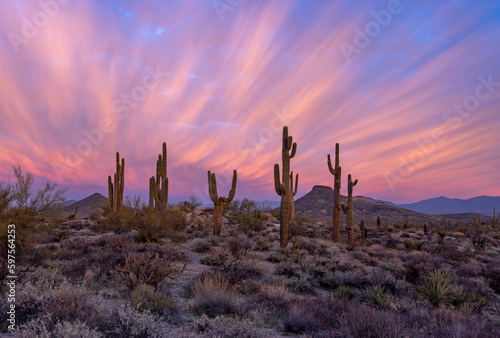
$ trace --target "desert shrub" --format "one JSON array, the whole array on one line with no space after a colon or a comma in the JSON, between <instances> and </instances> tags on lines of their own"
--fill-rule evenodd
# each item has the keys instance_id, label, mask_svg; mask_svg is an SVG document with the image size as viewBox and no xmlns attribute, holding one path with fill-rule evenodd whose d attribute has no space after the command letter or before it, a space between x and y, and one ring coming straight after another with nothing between
<instances>
[{"instance_id":1,"label":"desert shrub","mask_svg":"<svg viewBox=\"0 0 500 338\"><path fill-rule=\"evenodd\" d=\"M288 259L278 263L276 266L276 271L275 269L276 274L281 275L288 277L299 277L302 271L302 266L298 263Z\"/></svg>"},{"instance_id":2,"label":"desert shrub","mask_svg":"<svg viewBox=\"0 0 500 338\"><path fill-rule=\"evenodd\" d=\"M196 319L194 323L191 326L196 333L206 335L210 337L230 338L234 337L249 338L260 337L259 331L255 329L251 322L247 320L228 316L218 316L214 318L210 318L203 314L200 318Z\"/></svg>"},{"instance_id":3,"label":"desert shrub","mask_svg":"<svg viewBox=\"0 0 500 338\"><path fill-rule=\"evenodd\" d=\"M129 229L137 230L139 233L135 239L139 242L144 242L148 243L158 241L158 239L165 235L167 230L164 221L165 218L164 213L151 209L145 206L141 210L134 213L126 227Z\"/></svg>"},{"instance_id":4,"label":"desert shrub","mask_svg":"<svg viewBox=\"0 0 500 338\"><path fill-rule=\"evenodd\" d=\"M384 290L384 288L379 285L375 285L366 288L361 294L361 301L378 308L389 308L391 305L393 300L391 296L388 291Z\"/></svg>"},{"instance_id":5,"label":"desert shrub","mask_svg":"<svg viewBox=\"0 0 500 338\"><path fill-rule=\"evenodd\" d=\"M318 300L306 299L300 302L296 302L292 303L283 321L284 328L287 332L298 333L312 332L324 330L330 327L332 320L331 321L332 314L329 308L326 307L324 302Z\"/></svg>"},{"instance_id":6,"label":"desert shrub","mask_svg":"<svg viewBox=\"0 0 500 338\"><path fill-rule=\"evenodd\" d=\"M408 281L412 283L416 283L419 279L421 275L421 269L416 265L412 263L409 263L406 267L406 277Z\"/></svg>"},{"instance_id":7,"label":"desert shrub","mask_svg":"<svg viewBox=\"0 0 500 338\"><path fill-rule=\"evenodd\" d=\"M227 242L227 246L233 257L237 257L244 256L251 252L253 250L254 246L253 241L246 236L244 236L238 235L240 236L230 237Z\"/></svg>"},{"instance_id":8,"label":"desert shrub","mask_svg":"<svg viewBox=\"0 0 500 338\"><path fill-rule=\"evenodd\" d=\"M172 257L166 256L160 256L159 254L152 251L147 251L140 253L130 253L125 255L125 261L124 265L115 267L115 273L120 281L131 290L140 284L147 284L156 286L166 278L181 271L174 263L175 261Z\"/></svg>"},{"instance_id":9,"label":"desert shrub","mask_svg":"<svg viewBox=\"0 0 500 338\"><path fill-rule=\"evenodd\" d=\"M404 243L405 247L410 250L421 250L422 247L424 243L422 240L418 240L414 241L410 239L408 239L404 241Z\"/></svg>"},{"instance_id":10,"label":"desert shrub","mask_svg":"<svg viewBox=\"0 0 500 338\"><path fill-rule=\"evenodd\" d=\"M257 278L262 276L262 268L253 261L245 261L241 259L239 251L232 254L228 249L217 247L210 249L209 253L201 259L200 263L214 267L215 271L219 273L232 284L235 284L247 279Z\"/></svg>"},{"instance_id":11,"label":"desert shrub","mask_svg":"<svg viewBox=\"0 0 500 338\"><path fill-rule=\"evenodd\" d=\"M208 252L212 244L209 240L205 239L199 239L195 241L193 245L193 251L200 253L203 253Z\"/></svg>"},{"instance_id":12,"label":"desert shrub","mask_svg":"<svg viewBox=\"0 0 500 338\"><path fill-rule=\"evenodd\" d=\"M416 332L412 331L410 327L405 322L401 316L394 312L377 309L364 305L350 302L346 304L337 321L337 332L336 336L355 337L411 337L416 336Z\"/></svg>"},{"instance_id":13,"label":"desert shrub","mask_svg":"<svg viewBox=\"0 0 500 338\"><path fill-rule=\"evenodd\" d=\"M495 269L486 273L486 277L488 278L490 288L495 292L495 293L500 294L500 270Z\"/></svg>"},{"instance_id":14,"label":"desert shrub","mask_svg":"<svg viewBox=\"0 0 500 338\"><path fill-rule=\"evenodd\" d=\"M273 263L278 263L286 259L287 258L286 254L282 251L274 251L270 253L266 260Z\"/></svg>"},{"instance_id":15,"label":"desert shrub","mask_svg":"<svg viewBox=\"0 0 500 338\"><path fill-rule=\"evenodd\" d=\"M296 298L286 285L282 283L265 284L258 293L254 296L256 303L270 310L274 311L278 311L282 313L288 308L291 301Z\"/></svg>"},{"instance_id":16,"label":"desert shrub","mask_svg":"<svg viewBox=\"0 0 500 338\"><path fill-rule=\"evenodd\" d=\"M484 249L486 243L488 238L486 234L478 231L470 231L467 235L469 238L474 248L478 251L480 251Z\"/></svg>"},{"instance_id":17,"label":"desert shrub","mask_svg":"<svg viewBox=\"0 0 500 338\"><path fill-rule=\"evenodd\" d=\"M430 304L435 307L439 306L440 304L449 302L450 299L455 289L448 271L441 271L436 270L429 272L424 281L418 288L420 292L422 297Z\"/></svg>"},{"instance_id":18,"label":"desert shrub","mask_svg":"<svg viewBox=\"0 0 500 338\"><path fill-rule=\"evenodd\" d=\"M202 205L197 196L193 195L192 194L189 198L189 200L185 201L178 202L177 207L182 211L187 213L194 210Z\"/></svg>"},{"instance_id":19,"label":"desert shrub","mask_svg":"<svg viewBox=\"0 0 500 338\"><path fill-rule=\"evenodd\" d=\"M231 266L238 264L240 257L234 257L228 249L219 247L215 247L210 249L208 254L203 257L200 261L200 263L211 266L218 267L223 271L227 271L233 267Z\"/></svg>"},{"instance_id":20,"label":"desert shrub","mask_svg":"<svg viewBox=\"0 0 500 338\"><path fill-rule=\"evenodd\" d=\"M231 285L227 279L216 273L212 274L206 274L197 280L195 282L192 288L193 296L194 294L191 310L198 315L205 314L210 317L215 317L219 315L237 314L241 313L241 305L235 294L235 287Z\"/></svg>"},{"instance_id":21,"label":"desert shrub","mask_svg":"<svg viewBox=\"0 0 500 338\"><path fill-rule=\"evenodd\" d=\"M220 272L222 276L226 278L231 284L238 284L244 281L260 278L263 274L263 270L259 264L254 261L241 261L236 264L231 266L227 269L222 269L216 268L215 271Z\"/></svg>"},{"instance_id":22,"label":"desert shrub","mask_svg":"<svg viewBox=\"0 0 500 338\"><path fill-rule=\"evenodd\" d=\"M266 221L266 216L264 211L259 208L256 203L245 198L243 201L234 200L229 208L233 213L233 215L238 224L239 229L246 233L248 233L252 231L257 232L264 230L265 228L264 222Z\"/></svg>"},{"instance_id":23,"label":"desert shrub","mask_svg":"<svg viewBox=\"0 0 500 338\"><path fill-rule=\"evenodd\" d=\"M49 313L31 320L20 326L18 330L19 334L25 337L57 338L61 337L74 338L97 338L105 336L94 329L89 328L88 324L83 323L78 320L74 322L62 321L56 323L54 328L51 331L48 324L52 321L52 315Z\"/></svg>"},{"instance_id":24,"label":"desert shrub","mask_svg":"<svg viewBox=\"0 0 500 338\"><path fill-rule=\"evenodd\" d=\"M24 282L17 295L16 302L16 320L21 324L47 313L51 314L50 321L45 322L46 326L49 331L53 330L57 322L62 321L66 321L73 322L77 320L85 320L92 317L92 310L86 303L89 293L84 287L73 285L63 279L57 278L51 278L56 275L43 272Z\"/></svg>"},{"instance_id":25,"label":"desert shrub","mask_svg":"<svg viewBox=\"0 0 500 338\"><path fill-rule=\"evenodd\" d=\"M447 233L446 230L442 229L438 229L440 230L437 230L437 233L439 237L439 242L442 243L444 242L444 239Z\"/></svg>"},{"instance_id":26,"label":"desert shrub","mask_svg":"<svg viewBox=\"0 0 500 338\"><path fill-rule=\"evenodd\" d=\"M300 236L305 237L313 237L314 235L314 230L309 228L307 223L297 223L292 227L290 227L289 232L289 236L292 237L296 237Z\"/></svg>"},{"instance_id":27,"label":"desert shrub","mask_svg":"<svg viewBox=\"0 0 500 338\"><path fill-rule=\"evenodd\" d=\"M300 276L290 278L285 281L285 283L294 293L303 294L315 295L317 293L316 292L311 283L312 277L310 274L306 273L302 273L298 275Z\"/></svg>"},{"instance_id":28,"label":"desert shrub","mask_svg":"<svg viewBox=\"0 0 500 338\"><path fill-rule=\"evenodd\" d=\"M254 237L254 244L255 250L260 251L267 251L271 249L273 245L273 243L268 239L262 236L258 236L260 237Z\"/></svg>"},{"instance_id":29,"label":"desert shrub","mask_svg":"<svg viewBox=\"0 0 500 338\"><path fill-rule=\"evenodd\" d=\"M344 299L344 298L348 299L352 299L354 296L355 295L354 292L350 286L346 285L341 285L336 289L335 290L335 297L338 299Z\"/></svg>"},{"instance_id":30,"label":"desert shrub","mask_svg":"<svg viewBox=\"0 0 500 338\"><path fill-rule=\"evenodd\" d=\"M498 337L499 333L498 330L491 325L486 318L478 316L473 316L465 315L457 311L444 308L440 308L430 313L423 313L418 320L424 322L422 325L423 327L422 334L427 336L442 337Z\"/></svg>"},{"instance_id":31,"label":"desert shrub","mask_svg":"<svg viewBox=\"0 0 500 338\"><path fill-rule=\"evenodd\" d=\"M165 226L169 229L178 230L176 231L184 230L187 224L187 220L185 212L177 208L168 208L166 214L166 219Z\"/></svg>"},{"instance_id":32,"label":"desert shrub","mask_svg":"<svg viewBox=\"0 0 500 338\"><path fill-rule=\"evenodd\" d=\"M164 322L157 316L151 313L147 310L141 312L129 306L122 306L113 312L113 324L114 330L110 332L111 336L140 338L145 337L154 337L158 338L171 336L169 332L167 324Z\"/></svg>"},{"instance_id":33,"label":"desert shrub","mask_svg":"<svg viewBox=\"0 0 500 338\"><path fill-rule=\"evenodd\" d=\"M148 310L152 312L163 312L170 311L175 309L174 305L174 301L172 297L160 291L156 290L153 286L144 284L140 284L135 287L131 293L131 297L134 305L137 309L142 310Z\"/></svg>"}]
</instances>

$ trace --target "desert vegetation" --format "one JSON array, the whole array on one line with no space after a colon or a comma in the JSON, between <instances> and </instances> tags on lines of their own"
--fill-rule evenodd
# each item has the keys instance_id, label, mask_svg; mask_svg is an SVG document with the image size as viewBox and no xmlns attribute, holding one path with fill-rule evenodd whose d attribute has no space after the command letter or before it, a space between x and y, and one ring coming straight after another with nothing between
<instances>
[{"instance_id":1,"label":"desert vegetation","mask_svg":"<svg viewBox=\"0 0 500 338\"><path fill-rule=\"evenodd\" d=\"M76 219L76 211L63 217L64 189L50 183L35 189L33 176L14 165L16 185L0 184L1 240L1 288L6 286L7 233L4 224L16 224L17 270L16 318L17 331L21 336L62 337L273 337L283 335L303 335L315 337L498 337L500 332L500 237L497 218L488 223L453 223L445 219L439 224L416 224L408 220L383 223L380 217L372 224L363 218L358 226L353 219L353 188L357 182L348 175L348 205L340 204L341 171L337 144L335 166L328 160L328 168L335 178L334 212L331 222L316 221L294 212L293 197L297 192L297 175L294 184L290 164L297 147L285 126L283 133L282 156L283 173L280 178L279 165L275 165L275 188L281 199L281 208L271 209L247 199L234 200L237 178L235 170L228 198L218 197L215 173L208 172L209 194L214 204L214 208L201 208L196 196L174 205L168 203L168 188L166 142L157 161L156 176L151 177L149 203L144 203L138 196L124 196L125 160L116 155L116 173L108 178L109 195L107 201L86 218ZM0 332L7 332L8 297L3 289L0 298ZM341 222L340 210L347 214L347 222Z\"/></svg>"}]
</instances>

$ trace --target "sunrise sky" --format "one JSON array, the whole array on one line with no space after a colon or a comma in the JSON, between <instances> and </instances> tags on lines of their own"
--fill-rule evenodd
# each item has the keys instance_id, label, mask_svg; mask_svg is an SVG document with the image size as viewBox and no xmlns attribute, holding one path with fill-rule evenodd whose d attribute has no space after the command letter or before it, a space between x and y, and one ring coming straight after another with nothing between
<instances>
[{"instance_id":1,"label":"sunrise sky","mask_svg":"<svg viewBox=\"0 0 500 338\"><path fill-rule=\"evenodd\" d=\"M222 195L230 191L223 178L238 169L237 199L277 200L273 182L273 164L281 162L281 127L286 124L299 147L291 169L299 174L299 198L317 184L334 184L326 163L327 153L334 154L335 142L340 142L345 194L348 173L359 179L355 194L403 203L439 196L467 198L479 195L500 195L500 1L441 1L363 1L155 0L6 0L0 2L0 180L13 180L11 166L15 162L33 173L39 182L50 180L69 186L68 198L82 198L97 191L107 195L107 175L114 173L116 150L126 159L125 194L139 193L145 196L163 140L168 143L168 172L171 196L201 195L207 191L207 170L216 171Z\"/></svg>"}]
</instances>

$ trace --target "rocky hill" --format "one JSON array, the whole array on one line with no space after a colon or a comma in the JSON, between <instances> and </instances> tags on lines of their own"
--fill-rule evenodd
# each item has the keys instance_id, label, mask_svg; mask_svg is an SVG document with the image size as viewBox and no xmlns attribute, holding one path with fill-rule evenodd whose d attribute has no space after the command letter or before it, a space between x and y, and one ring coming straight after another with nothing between
<instances>
[{"instance_id":1,"label":"rocky hill","mask_svg":"<svg viewBox=\"0 0 500 338\"><path fill-rule=\"evenodd\" d=\"M77 219L81 219L89 217L92 213L96 211L100 208L104 206L108 203L108 199L99 193L95 193L81 200L64 207L64 215L67 216L75 212L75 207L78 207L76 217Z\"/></svg>"},{"instance_id":2,"label":"rocky hill","mask_svg":"<svg viewBox=\"0 0 500 338\"><path fill-rule=\"evenodd\" d=\"M354 217L355 223L358 223L362 217L370 224L375 224L377 216L380 216L384 225L389 220L390 224L404 224L407 216L409 217L409 222L418 225L431 222L437 224L442 221L442 217L433 216L389 205L382 202L374 202L362 196L353 197ZM317 185L308 193L295 201L295 210L297 215L306 215L316 220L331 221L333 209L333 202L334 192L331 187ZM341 195L341 201L346 204L348 200L346 196ZM344 222L347 216L342 215Z\"/></svg>"}]
</instances>

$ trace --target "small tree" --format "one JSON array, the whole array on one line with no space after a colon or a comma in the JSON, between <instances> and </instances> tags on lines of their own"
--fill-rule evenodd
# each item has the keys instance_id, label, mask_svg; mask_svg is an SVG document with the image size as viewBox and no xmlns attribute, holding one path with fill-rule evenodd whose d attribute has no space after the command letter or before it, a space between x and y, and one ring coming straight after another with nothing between
<instances>
[{"instance_id":1,"label":"small tree","mask_svg":"<svg viewBox=\"0 0 500 338\"><path fill-rule=\"evenodd\" d=\"M29 172L23 172L22 168L18 165L12 165L16 179L16 183L13 192L13 199L16 203L16 208L22 215L36 217L44 218L58 215L62 210L62 208L66 199L64 195L67 191L67 187L58 187L57 183L46 182L41 188L35 188L33 175Z\"/></svg>"}]
</instances>

